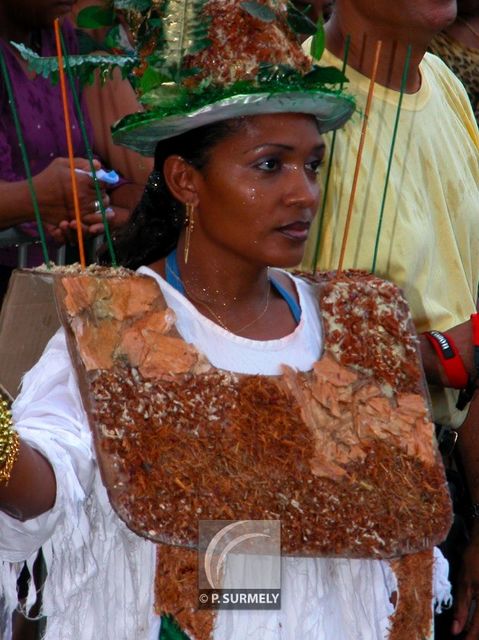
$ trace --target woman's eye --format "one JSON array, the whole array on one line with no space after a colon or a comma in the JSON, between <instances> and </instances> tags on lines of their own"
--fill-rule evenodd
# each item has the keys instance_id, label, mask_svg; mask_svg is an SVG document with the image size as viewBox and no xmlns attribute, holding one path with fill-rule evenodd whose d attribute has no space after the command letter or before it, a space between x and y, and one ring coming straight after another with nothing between
<instances>
[{"instance_id":1,"label":"woman's eye","mask_svg":"<svg viewBox=\"0 0 479 640\"><path fill-rule=\"evenodd\" d=\"M318 174L322 164L322 161L318 159L306 163L306 169L316 174Z\"/></svg>"},{"instance_id":2,"label":"woman's eye","mask_svg":"<svg viewBox=\"0 0 479 640\"><path fill-rule=\"evenodd\" d=\"M261 170L263 171L270 172L277 170L279 168L280 164L278 160L273 158L269 158L259 162L256 166Z\"/></svg>"}]
</instances>

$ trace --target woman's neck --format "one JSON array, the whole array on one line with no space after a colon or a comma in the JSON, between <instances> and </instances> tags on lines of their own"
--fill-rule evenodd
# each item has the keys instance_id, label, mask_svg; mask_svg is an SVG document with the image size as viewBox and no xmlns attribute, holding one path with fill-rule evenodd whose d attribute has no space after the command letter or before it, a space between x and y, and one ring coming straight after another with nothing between
<instances>
[{"instance_id":1,"label":"woman's neck","mask_svg":"<svg viewBox=\"0 0 479 640\"><path fill-rule=\"evenodd\" d=\"M204 260L203 254L190 252L188 262L184 262L182 241L177 251L178 276L174 275L170 257L165 263L159 262L151 266L168 280L176 288L182 290L186 296L198 311L226 330L241 336L257 340L268 340L280 338L294 331L296 323L283 298L272 285L269 277L268 266L253 266L228 252L223 260L216 252Z\"/></svg>"},{"instance_id":2,"label":"woman's neck","mask_svg":"<svg viewBox=\"0 0 479 640\"><path fill-rule=\"evenodd\" d=\"M404 38L397 32L380 25L364 24L359 28L349 22L347 17L343 22L334 14L326 25L327 43L328 50L341 59L344 55L344 50L347 34L352 34L348 56L348 65L367 77L371 78L378 40L382 42L376 76L376 82L381 85L397 91L401 88L402 79L407 51L410 42L412 47L406 89L406 93L414 93L419 90L421 83L419 65L427 49L428 41L425 35L412 38L413 34L404 34Z\"/></svg>"},{"instance_id":3,"label":"woman's neck","mask_svg":"<svg viewBox=\"0 0 479 640\"><path fill-rule=\"evenodd\" d=\"M182 282L187 289L196 297L220 306L231 305L241 305L259 298L263 299L268 288L268 266L260 266L252 264L226 251L206 252L193 244L189 249L188 262L184 261L183 241L180 241L177 252L177 261Z\"/></svg>"}]
</instances>

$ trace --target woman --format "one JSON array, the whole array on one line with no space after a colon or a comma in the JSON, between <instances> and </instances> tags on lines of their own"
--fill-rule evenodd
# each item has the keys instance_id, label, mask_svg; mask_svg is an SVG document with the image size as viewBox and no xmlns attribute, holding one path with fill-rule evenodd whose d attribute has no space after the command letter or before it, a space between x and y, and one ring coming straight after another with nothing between
<instances>
[{"instance_id":1,"label":"woman","mask_svg":"<svg viewBox=\"0 0 479 640\"><path fill-rule=\"evenodd\" d=\"M116 133L146 151L156 147L155 166L141 202L124 233L115 241L120 262L154 279L176 318L176 328L185 342L191 343L217 368L240 373L278 375L285 364L300 371L309 371L322 352L322 335L317 300L310 285L280 269L299 263L320 196L316 176L325 149L319 131L338 126L351 114L351 102L339 94L328 95L318 86L305 92L293 85L272 96L254 83L247 98L232 95L196 109L167 116L133 116ZM153 585L155 574L155 545L131 532L113 511L99 473L85 411L62 331L51 340L39 363L26 375L22 392L14 406L15 427L20 435L19 456L9 447L8 486L0 485L2 581L10 608L15 596L10 587L16 576L14 563L31 558L40 545L43 549L48 574L44 590L44 610L48 617L46 640L62 638L123 640L173 637L153 611ZM386 638L396 583L388 564L375 560L284 558L281 611L219 611L214 632L215 639ZM258 28L258 20L246 13L239 2L228 13ZM212 31L209 50L216 72L221 72ZM267 42L270 54L287 51L275 32L275 43ZM245 64L251 69L251 42L245 39ZM223 1L210 4L224 20ZM162 560L169 548L159 547L159 568ZM12 430L3 422L4 435L11 437ZM236 48L239 69L243 59Z\"/></svg>"},{"instance_id":2,"label":"woman","mask_svg":"<svg viewBox=\"0 0 479 640\"><path fill-rule=\"evenodd\" d=\"M177 316L177 327L187 341L192 340L215 366L247 373L278 374L283 363L307 371L321 353L321 330L313 290L305 283L275 268L295 265L300 258L320 196L315 174L323 155L323 144L313 116L286 113L233 120L168 141L165 158L159 145L156 159L157 167L131 226L153 241L137 243L128 233L127 263L145 258L149 266L139 270L157 279L167 302ZM43 544L44 554L56 553L61 566L48 563L52 581L59 580L51 597L57 599L62 591L67 610L57 617L50 612L47 629L53 638L59 628L79 638L124 638L157 637L158 621L152 618L151 583L154 571L154 545L131 534L112 511L94 463L87 422L62 334L58 334L27 379L25 390L16 403L16 428L33 420L39 401L48 415L41 418L51 435L47 445L41 428L35 443L22 441L20 454L7 487L0 487L3 510L25 522L24 533L19 532L18 522L2 514L2 559L21 559ZM382 638L393 608L389 600L394 581L381 561L336 563L337 585L319 571L321 562L332 572L327 561L296 561L302 564L297 575L285 560L285 568L292 580L283 580L283 612L267 612L260 620L244 610L234 622L238 639L266 625L276 638L319 637L328 621L321 601L335 600L334 590L350 598L338 584L345 580L364 605L374 603L379 607L372 622L365 615L355 623ZM184 260L186 232L174 212L190 202L195 208L187 264ZM294 593L306 589L307 607L298 604ZM76 531L74 510L81 509L83 524ZM116 594L109 602L104 596L113 580ZM168 217L156 215L163 210L165 197L170 201ZM66 413L53 417L59 398ZM157 259L177 243L177 253ZM78 547L74 554L66 553L65 544ZM69 487L60 487L59 477L68 478ZM134 602L134 588L140 593L139 601ZM127 601L131 609L119 615ZM167 188L158 187L162 175ZM118 583L118 575L124 575L123 585ZM143 627L150 625L150 637Z\"/></svg>"},{"instance_id":3,"label":"woman","mask_svg":"<svg viewBox=\"0 0 479 640\"><path fill-rule=\"evenodd\" d=\"M320 194L315 175L322 159L323 145L315 119L309 115L287 113L246 117L201 129L158 146L155 172L131 226L151 242L125 235L126 263L145 260L150 264L139 271L156 279L168 304L177 316L176 326L186 341L194 343L216 367L244 373L278 374L282 364L308 371L321 353L321 333L317 304L312 287L276 268L294 266L301 257ZM87 424L62 334L57 335L36 367L29 373L15 411L19 431L22 424L48 424L51 440L47 445L41 432L29 443L22 441L20 454L7 487L0 489L3 510L24 521L30 533L19 536L18 523L2 515L2 557L12 560L29 554L43 544L45 553L57 553L65 575L61 587L65 601L79 609L77 637L141 637L138 630L148 621L151 629L157 629L157 621L150 619L153 546L128 532L111 510L94 463ZM284 560L283 610L253 617L249 611L219 613L220 638L229 637L224 630L233 623L237 638L254 637L266 627L274 638L317 637L335 632L346 638L361 628L366 637L383 638L393 607L389 600L395 584L387 565L379 561L289 560ZM190 203L194 209L188 259L185 264L186 233L176 212ZM117 625L124 625L124 636L107 635L122 602L130 602L130 619L119 618ZM344 607L355 598L361 604L352 630ZM56 637L57 624L73 630L63 618L49 614L50 637ZM110 580L115 580L115 597L108 603L102 595ZM73 510L82 509L80 530L75 533ZM66 543L81 548L69 557L61 547ZM330 602L335 602L336 611L333 619L325 614ZM80 558L91 568L78 576ZM127 575L123 585L117 583L116 572ZM88 538L91 549L82 549L82 535ZM140 596L132 603L135 580ZM59 477L68 478L69 487L62 487ZM300 603L295 596L299 589L303 592ZM143 569L136 575L135 560ZM16 551L5 552L15 542ZM50 564L50 572L61 571ZM98 609L106 621L104 629ZM92 568L96 562L103 571Z\"/></svg>"}]
</instances>

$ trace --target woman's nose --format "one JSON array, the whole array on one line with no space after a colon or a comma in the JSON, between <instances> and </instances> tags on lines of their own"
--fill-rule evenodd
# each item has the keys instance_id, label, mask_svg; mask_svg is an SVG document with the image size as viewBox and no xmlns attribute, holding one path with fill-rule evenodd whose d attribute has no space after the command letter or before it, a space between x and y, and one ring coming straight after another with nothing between
<instances>
[{"instance_id":1,"label":"woman's nose","mask_svg":"<svg viewBox=\"0 0 479 640\"><path fill-rule=\"evenodd\" d=\"M288 206L316 207L319 204L320 188L318 180L315 176L301 167L295 167L287 178L284 184L284 200Z\"/></svg>"}]
</instances>

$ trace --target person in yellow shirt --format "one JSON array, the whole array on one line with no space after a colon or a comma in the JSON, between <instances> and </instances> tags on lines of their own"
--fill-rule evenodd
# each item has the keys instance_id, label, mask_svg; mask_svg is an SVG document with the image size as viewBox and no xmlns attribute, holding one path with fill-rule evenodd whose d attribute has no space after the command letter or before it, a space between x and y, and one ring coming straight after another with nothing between
<instances>
[{"instance_id":1,"label":"person in yellow shirt","mask_svg":"<svg viewBox=\"0 0 479 640\"><path fill-rule=\"evenodd\" d=\"M356 96L359 110L364 113L377 40L382 41L376 82L343 263L344 268L374 269L377 275L394 281L402 287L410 305L420 337L423 360L432 396L434 419L439 423L460 427L458 443L473 503L479 503L479 438L475 424L479 419L479 394L475 394L469 408L461 412L456 409L457 391L446 388L451 385L433 346L423 333L432 330L447 331L455 342L470 377L477 377L473 361L471 314L475 313L479 279L479 132L466 94L461 84L439 59L426 53L430 39L455 19L456 2L451 0L398 0L392 4L386 0L337 0L332 16L326 26L326 50L321 64L342 67L346 35L351 34L347 68L348 88ZM324 216L318 214L302 269L333 269L338 268L362 124L358 115L336 137ZM462 575L457 588L452 633L460 633L465 626L470 603L479 596L479 522L476 518L473 525L471 543L465 553ZM380 215L403 72L408 44L412 51L381 224ZM475 611L466 638L470 640L479 638L479 609Z\"/></svg>"}]
</instances>

